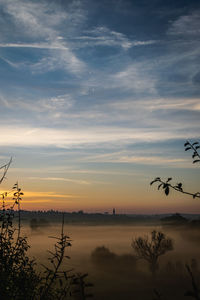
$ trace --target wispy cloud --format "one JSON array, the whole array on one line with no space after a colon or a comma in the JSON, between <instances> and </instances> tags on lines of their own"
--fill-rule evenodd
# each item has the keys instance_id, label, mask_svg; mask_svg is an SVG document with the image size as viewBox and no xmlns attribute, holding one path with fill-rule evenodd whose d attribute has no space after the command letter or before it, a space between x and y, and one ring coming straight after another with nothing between
<instances>
[{"instance_id":1,"label":"wispy cloud","mask_svg":"<svg viewBox=\"0 0 200 300\"><path fill-rule=\"evenodd\" d=\"M41 181L39 180L52 181L59 181L68 182L76 184L85 185L90 185L91 183L91 182L83 180L73 179L69 178L57 177L30 177L29 179L33 180L37 180Z\"/></svg>"},{"instance_id":2,"label":"wispy cloud","mask_svg":"<svg viewBox=\"0 0 200 300\"><path fill-rule=\"evenodd\" d=\"M60 24L60 23L66 16L64 12L56 10L52 11L53 7L48 6L45 2L41 3L37 2L27 2L22 0L18 0L14 2L9 0L7 1L0 1L3 6L4 11L10 15L17 29L19 29L25 35L37 38L40 37L45 38L47 37L52 38L56 36L56 31L54 27Z\"/></svg>"},{"instance_id":3,"label":"wispy cloud","mask_svg":"<svg viewBox=\"0 0 200 300\"><path fill-rule=\"evenodd\" d=\"M6 107L7 108L14 110L14 111L23 109L25 112L25 110L35 112L52 112L54 113L55 111L62 112L63 110L67 111L69 108L73 106L75 102L72 98L70 94L65 94L63 95L59 95L54 97L38 99L32 101L32 99L22 99L18 98L14 99L10 98L8 100L5 96L0 96L0 103Z\"/></svg>"},{"instance_id":4,"label":"wispy cloud","mask_svg":"<svg viewBox=\"0 0 200 300\"><path fill-rule=\"evenodd\" d=\"M37 203L39 204L44 203L48 203L50 204L52 202L51 199L45 199L47 200L43 199L34 199L30 200L26 199L23 199L23 204L30 204ZM6 203L13 203L13 200L9 199L8 200L7 198Z\"/></svg>"},{"instance_id":5,"label":"wispy cloud","mask_svg":"<svg viewBox=\"0 0 200 300\"><path fill-rule=\"evenodd\" d=\"M45 72L54 70L59 69L63 69L63 68L72 73L79 76L80 74L86 70L86 66L84 62L83 62L68 48L67 48L63 50L59 49L59 52L56 51L56 52L52 50L47 57L43 57L40 61L30 66L33 73L40 72Z\"/></svg>"},{"instance_id":6,"label":"wispy cloud","mask_svg":"<svg viewBox=\"0 0 200 300\"><path fill-rule=\"evenodd\" d=\"M2 8L10 17L10 22L16 27L14 37L18 37L15 42L9 42L5 36L0 42L0 48L23 48L42 49L47 51L37 62L31 63L17 64L21 67L30 67L33 73L50 71L58 69L64 69L76 75L80 75L81 73L88 72L88 64L77 56L77 49L85 47L103 46L118 47L128 51L131 47L146 46L156 43L156 40L134 40L128 37L123 33L110 29L106 26L98 26L88 30L82 30L80 25L86 20L87 10L83 9L81 3L74 1L68 6L66 10L62 10L61 6L51 3L51 5L47 2L34 2L28 3L22 0L16 0L14 4L11 0L7 1L3 0L1 4ZM15 62L9 62L14 65ZM63 30L63 25L66 30Z\"/></svg>"},{"instance_id":7,"label":"wispy cloud","mask_svg":"<svg viewBox=\"0 0 200 300\"><path fill-rule=\"evenodd\" d=\"M108 106L117 110L124 111L133 111L138 108L142 108L142 110L150 111L163 110L168 111L175 110L179 111L181 110L196 111L200 110L200 99L198 98L190 98L192 99L186 98L187 99L177 98L154 98L156 99L151 99L145 100L135 101L132 99L126 100L122 102L113 102L108 104Z\"/></svg>"},{"instance_id":8,"label":"wispy cloud","mask_svg":"<svg viewBox=\"0 0 200 300\"><path fill-rule=\"evenodd\" d=\"M23 146L51 147L49 146L63 148L97 146L105 147L106 144L111 146L123 144L125 145L129 143L146 141L150 142L167 140L172 139L186 139L192 136L195 138L199 136L199 132L194 132L194 128L192 128L186 132L182 131L178 128L170 131L169 128L155 129L157 128L151 129L140 128L140 130L127 128L108 128L103 127L101 128L89 128L81 130L61 130L41 128L30 128L18 127L18 128L9 126L7 127L1 126L0 129L2 133L0 143L1 146L18 146L25 147Z\"/></svg>"},{"instance_id":9,"label":"wispy cloud","mask_svg":"<svg viewBox=\"0 0 200 300\"><path fill-rule=\"evenodd\" d=\"M28 48L45 49L62 50L69 50L69 48L64 45L63 45L60 43L46 43L40 42L42 43L0 43L0 48Z\"/></svg>"},{"instance_id":10,"label":"wispy cloud","mask_svg":"<svg viewBox=\"0 0 200 300\"><path fill-rule=\"evenodd\" d=\"M117 87L121 88L127 91L127 90L131 90L136 94L144 93L144 91L146 95L148 92L151 96L153 95L157 95L157 91L155 87L155 85L157 81L150 73L151 66L148 64L138 62L128 66L111 76L110 78L113 83L114 86Z\"/></svg>"},{"instance_id":11,"label":"wispy cloud","mask_svg":"<svg viewBox=\"0 0 200 300\"><path fill-rule=\"evenodd\" d=\"M1 5L6 13L10 16L10 20L15 26L15 35L24 40L25 38L29 42L22 42L10 43L5 41L0 43L0 47L25 48L47 49L49 52L36 63L28 65L33 69L34 72L41 72L49 70L53 70L61 67L77 75L85 69L85 64L76 55L72 50L67 42L63 39L62 34L59 28L65 22L70 22L71 18L70 13L76 14L75 10L69 8L69 12L62 11L60 7L53 4L50 5L46 2L38 3L40 2L27 2L22 0L18 0L13 3L13 2L9 0L7 1L1 1ZM5 36L2 40L6 40ZM80 19L80 12L79 17Z\"/></svg>"},{"instance_id":12,"label":"wispy cloud","mask_svg":"<svg viewBox=\"0 0 200 300\"><path fill-rule=\"evenodd\" d=\"M30 191L26 191L25 190L23 198L24 197L25 198L66 198L64 199L71 198L75 198L79 197L78 195L64 194L62 194L54 192L40 192Z\"/></svg>"},{"instance_id":13,"label":"wispy cloud","mask_svg":"<svg viewBox=\"0 0 200 300\"><path fill-rule=\"evenodd\" d=\"M31 191L25 190L27 191L24 191L23 199L32 198L45 198L49 199L54 198L76 198L81 196L78 195L64 194L53 192L41 192ZM5 191L0 191L0 193L2 193ZM9 198L8 199L9 201Z\"/></svg>"},{"instance_id":14,"label":"wispy cloud","mask_svg":"<svg viewBox=\"0 0 200 300\"><path fill-rule=\"evenodd\" d=\"M8 64L10 66L14 68L17 68L19 64L15 63L14 63L8 59L7 59L2 56L0 56L0 60L2 60Z\"/></svg>"},{"instance_id":15,"label":"wispy cloud","mask_svg":"<svg viewBox=\"0 0 200 300\"><path fill-rule=\"evenodd\" d=\"M133 149L132 151L128 150L116 151L104 154L99 154L86 156L83 160L93 162L125 163L132 163L142 165L152 165L156 166L156 165L168 167L187 167L191 165L188 159L187 158L173 157L164 152L162 153L156 153L155 151L146 149L146 151L139 151L144 153L141 154L137 152L139 152ZM163 155L165 154L166 156Z\"/></svg>"},{"instance_id":16,"label":"wispy cloud","mask_svg":"<svg viewBox=\"0 0 200 300\"><path fill-rule=\"evenodd\" d=\"M173 22L172 23L168 31L168 34L181 37L192 39L196 36L199 37L200 31L200 11L198 10L196 10L192 12L193 13L183 15Z\"/></svg>"},{"instance_id":17,"label":"wispy cloud","mask_svg":"<svg viewBox=\"0 0 200 300\"><path fill-rule=\"evenodd\" d=\"M75 44L76 48L77 46L82 47L86 47L91 46L89 47L98 46L102 46L119 47L124 48L122 49L127 50L132 47L150 45L156 43L156 41L152 40L141 41L137 40L132 40L128 38L125 34L115 31L111 30L107 27L103 26L99 26L84 32L81 36L78 36L73 39L80 42ZM85 32L88 35L84 35Z\"/></svg>"}]
</instances>

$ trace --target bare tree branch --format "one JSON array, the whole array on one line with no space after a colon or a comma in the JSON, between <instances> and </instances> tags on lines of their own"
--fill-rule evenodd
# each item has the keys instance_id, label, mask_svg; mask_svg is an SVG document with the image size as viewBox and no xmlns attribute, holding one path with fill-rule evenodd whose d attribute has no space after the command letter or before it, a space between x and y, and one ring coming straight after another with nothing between
<instances>
[{"instance_id":1,"label":"bare tree branch","mask_svg":"<svg viewBox=\"0 0 200 300\"><path fill-rule=\"evenodd\" d=\"M163 188L164 191L166 196L168 196L170 191L170 188L182 193L185 194L192 196L194 198L200 198L200 192L194 193L184 191L182 187L182 183L178 183L175 185L169 183L172 179L173 178L169 178L165 181L164 181L159 177L155 178L150 184L151 185L155 183L158 183L158 191L161 188Z\"/></svg>"},{"instance_id":2,"label":"bare tree branch","mask_svg":"<svg viewBox=\"0 0 200 300\"><path fill-rule=\"evenodd\" d=\"M183 190L182 183L172 184L169 182L173 179L171 177L166 180L167 181L162 180L160 177L156 177L150 184L151 185L155 183L158 183L158 191L161 187L164 191L166 196L168 196L171 188L183 194L185 194L193 197L194 198L200 198L200 192L192 193L193 192L188 192ZM186 141L184 145L186 151L192 150L193 152L192 159L193 157L193 164L198 163L200 162L200 153L198 152L200 148L200 143L196 141L192 143L188 141Z\"/></svg>"},{"instance_id":3,"label":"bare tree branch","mask_svg":"<svg viewBox=\"0 0 200 300\"><path fill-rule=\"evenodd\" d=\"M189 266L189 265L186 264L186 268L191 278L192 284L192 292L191 290L186 292L185 295L186 296L192 297L197 300L200 300L200 291L198 287L192 272Z\"/></svg>"},{"instance_id":4,"label":"bare tree branch","mask_svg":"<svg viewBox=\"0 0 200 300\"><path fill-rule=\"evenodd\" d=\"M198 149L200 149L200 145L199 142L190 143L189 141L186 141L185 145L184 143L185 151L192 150L193 152L192 159L193 157L193 163L195 163L200 162L200 154L198 153Z\"/></svg>"},{"instance_id":5,"label":"bare tree branch","mask_svg":"<svg viewBox=\"0 0 200 300\"><path fill-rule=\"evenodd\" d=\"M5 177L9 168L12 161L12 157L11 157L8 163L0 167L0 169L4 169L2 177L0 179L0 185L2 182L6 177Z\"/></svg>"}]
</instances>

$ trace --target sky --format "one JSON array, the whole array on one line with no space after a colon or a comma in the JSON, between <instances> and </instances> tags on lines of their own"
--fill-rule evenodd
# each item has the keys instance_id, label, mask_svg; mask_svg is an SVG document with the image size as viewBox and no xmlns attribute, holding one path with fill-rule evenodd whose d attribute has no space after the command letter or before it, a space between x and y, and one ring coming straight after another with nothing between
<instances>
[{"instance_id":1,"label":"sky","mask_svg":"<svg viewBox=\"0 0 200 300\"><path fill-rule=\"evenodd\" d=\"M194 141L199 140L200 110L200 2L193 0L104 0L100 1L94 0L0 0L0 163L4 164L12 157L13 161L8 172L6 180L1 184L1 191L9 190L17 180L25 194L22 203L23 209L53 209L71 211L83 210L89 212L111 212L114 206L117 213L156 213L177 212L200 213L200 202L187 196L173 192L167 197L155 187L150 187L149 182L157 176L164 178L172 177L174 183L183 182L183 188L194 193L199 191L199 166L192 164L191 152L184 152L184 144L186 140Z\"/></svg>"}]
</instances>

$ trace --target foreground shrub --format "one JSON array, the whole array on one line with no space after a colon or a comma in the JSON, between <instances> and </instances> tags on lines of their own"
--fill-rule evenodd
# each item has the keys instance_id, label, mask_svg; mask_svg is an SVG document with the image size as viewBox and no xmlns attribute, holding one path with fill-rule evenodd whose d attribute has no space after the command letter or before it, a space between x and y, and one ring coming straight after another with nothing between
<instances>
[{"instance_id":1,"label":"foreground shrub","mask_svg":"<svg viewBox=\"0 0 200 300\"><path fill-rule=\"evenodd\" d=\"M0 299L9 300L46 300L77 299L84 300L92 295L86 293L86 288L93 285L84 282L88 274L73 274L71 270L63 270L62 267L64 260L69 258L65 253L66 248L71 246L71 241L69 237L64 234L64 214L63 217L60 237L51 237L57 240L56 241L53 252L49 251L49 266L42 265L44 270L43 272L36 271L37 262L28 256L27 252L30 247L27 241L27 237L21 236L21 223L20 206L23 194L17 183L16 183L11 192L1 194L2 198L2 206L0 212ZM9 194L13 194L13 203L10 205L6 204L6 199ZM13 226L13 219L16 212L18 213L17 226ZM4 178L7 171L7 168L3 175Z\"/></svg>"}]
</instances>

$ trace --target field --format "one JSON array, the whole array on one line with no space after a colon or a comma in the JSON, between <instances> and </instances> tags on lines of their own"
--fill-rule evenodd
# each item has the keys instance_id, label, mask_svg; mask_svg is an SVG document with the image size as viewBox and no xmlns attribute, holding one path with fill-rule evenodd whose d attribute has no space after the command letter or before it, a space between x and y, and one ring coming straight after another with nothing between
<instances>
[{"instance_id":1,"label":"field","mask_svg":"<svg viewBox=\"0 0 200 300\"><path fill-rule=\"evenodd\" d=\"M109 299L114 300L127 299L156 299L154 291L156 289L164 297L159 299L183 299L185 292L192 289L191 279L186 269L185 264L190 265L197 282L200 274L198 267L200 256L199 252L200 240L200 234L198 230L186 230L182 228L154 226L143 226L139 225L129 226L98 226L76 225L65 225L65 232L72 240L72 247L68 247L66 255L72 257L62 266L67 269L72 269L76 272L89 273L88 281L93 283L94 287L90 288L95 300ZM153 279L147 262L143 260L136 260L131 244L133 238L150 234L153 229L161 231L173 239L174 246L174 250L167 253L159 258L159 270L157 276ZM56 224L33 231L27 224L23 229L23 233L28 236L28 241L31 246L29 252L30 256L34 256L39 263L47 263L48 254L46 250L52 250L54 241L47 236L59 236L60 224ZM96 248L105 246L99 252ZM109 256L107 253L109 248Z\"/></svg>"}]
</instances>

